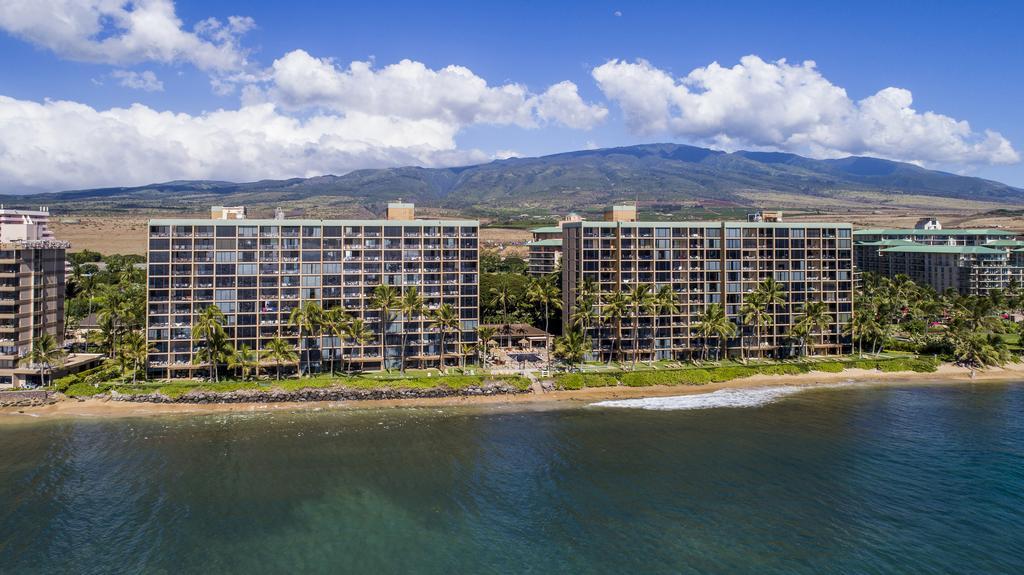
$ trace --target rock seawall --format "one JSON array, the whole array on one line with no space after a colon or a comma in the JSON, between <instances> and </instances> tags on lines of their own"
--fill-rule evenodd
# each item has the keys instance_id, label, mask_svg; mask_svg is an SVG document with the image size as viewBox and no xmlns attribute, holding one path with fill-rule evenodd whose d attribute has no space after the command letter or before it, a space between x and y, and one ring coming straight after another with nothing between
<instances>
[{"instance_id":1,"label":"rock seawall","mask_svg":"<svg viewBox=\"0 0 1024 575\"><path fill-rule=\"evenodd\" d=\"M52 393L44 390L29 390L27 391L0 391L0 407L26 407L48 405L56 402L56 399Z\"/></svg>"},{"instance_id":2,"label":"rock seawall","mask_svg":"<svg viewBox=\"0 0 1024 575\"><path fill-rule=\"evenodd\" d=\"M164 403L265 403L397 399L430 398L461 396L479 396L526 393L530 392L502 382L488 382L481 386L473 386L457 390L444 387L421 389L382 388L378 389L356 389L340 387L320 388L306 388L290 391L275 389L252 389L222 392L195 390L173 398L160 393L138 394L130 394L111 392L110 400L129 402Z\"/></svg>"}]
</instances>

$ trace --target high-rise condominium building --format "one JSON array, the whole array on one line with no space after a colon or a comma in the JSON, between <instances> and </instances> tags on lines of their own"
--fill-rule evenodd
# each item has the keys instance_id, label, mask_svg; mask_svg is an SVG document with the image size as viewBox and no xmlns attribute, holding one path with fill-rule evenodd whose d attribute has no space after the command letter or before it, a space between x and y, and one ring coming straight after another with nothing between
<instances>
[{"instance_id":1,"label":"high-rise condominium building","mask_svg":"<svg viewBox=\"0 0 1024 575\"><path fill-rule=\"evenodd\" d=\"M696 357L705 344L696 331L700 316L713 304L721 304L727 317L737 326L736 335L725 342L707 341L712 350L724 343L730 356L779 357L791 354L799 344L792 331L806 303L820 301L827 305L829 326L804 339L809 353L820 355L839 354L849 350L849 339L842 333L853 312L852 230L850 224L738 222L640 222L618 210L611 213L613 221L568 223L563 227L563 316L569 326L575 313L578 293L587 286L593 291L596 316L588 330L594 346L594 357L606 358L618 347L627 358L635 347L640 358L654 356L659 359ZM615 291L627 294L640 284L647 284L654 293L666 286L674 290L676 310L641 307L637 316L629 309L622 320L608 319L607 302ZM741 307L760 282L770 276L783 285L784 303L766 307L773 321L758 331L743 321Z\"/></svg>"},{"instance_id":2,"label":"high-rise condominium building","mask_svg":"<svg viewBox=\"0 0 1024 575\"><path fill-rule=\"evenodd\" d=\"M63 338L65 284L65 253L70 244L55 240L47 225L49 212L44 209L36 211L0 208L0 387L34 385L40 384L40 367L19 365L19 361L32 347L34 340L45 333L52 335L57 345L61 345Z\"/></svg>"},{"instance_id":3,"label":"high-rise condominium building","mask_svg":"<svg viewBox=\"0 0 1024 575\"><path fill-rule=\"evenodd\" d=\"M149 225L149 270L147 336L155 351L150 355L149 372L156 377L182 378L206 372L206 367L192 362L201 343L192 330L196 319L208 306L215 305L226 314L226 330L233 346L247 345L252 349L263 349L268 341L280 335L299 348L299 332L288 323L292 309L307 301L315 301L325 309L341 306L354 317L362 318L375 335L364 346L341 341L329 333L306 340L301 347L311 349L303 358L315 370L332 358L369 370L398 365L404 341L407 365L423 367L439 365L441 334L429 317L405 317L396 309L381 341L381 312L370 305L374 290L380 284L393 285L400 295L414 286L423 297L428 313L446 303L453 307L460 321L460 330L445 333L445 362L451 366L460 360L464 343L474 341L478 318L478 221L463 220L419 220L414 218L411 204L391 204L387 220L198 219L152 220Z\"/></svg>"},{"instance_id":4,"label":"high-rise condominium building","mask_svg":"<svg viewBox=\"0 0 1024 575\"><path fill-rule=\"evenodd\" d=\"M855 260L859 271L876 273L891 277L903 273L919 284L928 285L940 292L952 288L962 294L984 295L995 289L1006 289L1012 281L1021 282L1024 271L1024 243L1014 239L1015 234L1004 230L980 229L943 229L937 220L932 219L920 228L910 229L877 229L859 230L855 232Z\"/></svg>"}]
</instances>

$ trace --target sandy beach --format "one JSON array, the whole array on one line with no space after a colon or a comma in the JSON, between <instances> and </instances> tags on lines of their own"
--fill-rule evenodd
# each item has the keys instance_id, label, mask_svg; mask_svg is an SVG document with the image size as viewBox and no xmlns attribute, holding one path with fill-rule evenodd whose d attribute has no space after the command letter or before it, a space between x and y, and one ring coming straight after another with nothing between
<instances>
[{"instance_id":1,"label":"sandy beach","mask_svg":"<svg viewBox=\"0 0 1024 575\"><path fill-rule=\"evenodd\" d=\"M889 384L962 384L971 382L970 370L943 363L934 373L885 373L874 370L851 369L840 373L815 372L788 376L758 376L697 386L692 385L635 387L622 386L513 395L372 400L329 402L233 403L215 404L163 404L114 401L107 399L66 399L51 405L36 407L0 407L0 422L32 418L71 417L129 417L172 414L236 412L253 412L304 409L370 409L410 407L486 405L497 406L517 406L528 409L541 409L575 404L582 405L605 400L672 396L707 393L723 389L736 389L792 385L813 387L840 383ZM1024 364L1009 364L1005 367L976 372L974 383L1024 380Z\"/></svg>"}]
</instances>

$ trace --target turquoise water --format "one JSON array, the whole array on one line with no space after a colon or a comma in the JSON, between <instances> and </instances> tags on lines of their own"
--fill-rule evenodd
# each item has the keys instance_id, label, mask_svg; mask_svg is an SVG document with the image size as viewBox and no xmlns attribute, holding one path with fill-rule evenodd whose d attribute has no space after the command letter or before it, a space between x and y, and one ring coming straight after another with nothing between
<instances>
[{"instance_id":1,"label":"turquoise water","mask_svg":"<svg viewBox=\"0 0 1024 575\"><path fill-rule=\"evenodd\" d=\"M811 391L733 392L677 403L663 400L630 406L514 410L510 408L404 408L385 410L311 411L118 419L21 420L0 427L0 573L569 573L1024 573L1024 384L975 386L849 387Z\"/></svg>"}]
</instances>

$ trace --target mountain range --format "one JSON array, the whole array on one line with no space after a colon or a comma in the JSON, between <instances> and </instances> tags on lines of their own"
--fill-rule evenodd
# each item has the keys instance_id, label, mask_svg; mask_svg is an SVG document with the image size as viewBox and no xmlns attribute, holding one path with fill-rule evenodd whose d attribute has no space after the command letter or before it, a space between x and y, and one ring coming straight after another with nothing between
<instances>
[{"instance_id":1,"label":"mountain range","mask_svg":"<svg viewBox=\"0 0 1024 575\"><path fill-rule=\"evenodd\" d=\"M731 153L679 144L651 144L570 152L532 158L513 158L472 166L448 168L407 167L357 170L346 174L241 183L218 181L177 181L134 187L99 188L0 198L8 205L47 205L67 212L152 210L200 210L211 204L244 205L263 210L276 206L299 207L313 212L378 213L384 202L398 198L423 206L485 216L532 210L594 210L614 201L637 200L642 204L701 205L806 208L937 205L947 201L1024 206L1024 189L993 181L926 169L915 165L868 157L813 159L789 153L741 151Z\"/></svg>"}]
</instances>

